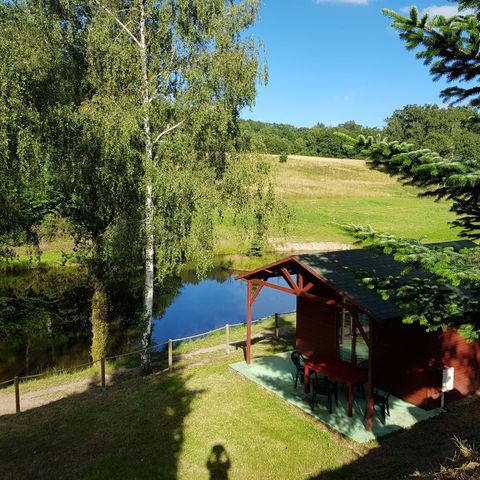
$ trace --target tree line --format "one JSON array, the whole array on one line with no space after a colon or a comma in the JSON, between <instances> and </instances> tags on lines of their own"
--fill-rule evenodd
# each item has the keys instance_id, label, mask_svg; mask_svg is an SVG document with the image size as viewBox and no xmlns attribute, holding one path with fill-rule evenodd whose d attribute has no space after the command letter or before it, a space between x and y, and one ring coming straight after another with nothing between
<instances>
[{"instance_id":1,"label":"tree line","mask_svg":"<svg viewBox=\"0 0 480 480\"><path fill-rule=\"evenodd\" d=\"M285 124L274 124L251 120L243 120L239 121L240 135L238 141L240 150L277 155L288 154L337 158L346 157L360 158L358 153L346 150L343 139L336 134L340 133L352 136L374 136L381 134L385 137L429 148L448 158L458 158L480 154L480 128L472 119L476 114L475 108L464 106L451 106L444 108L437 105L408 105L395 111L385 121L385 126L381 128L365 127L353 121L346 122L334 127L325 125L320 123L310 128L300 128Z\"/></svg>"}]
</instances>

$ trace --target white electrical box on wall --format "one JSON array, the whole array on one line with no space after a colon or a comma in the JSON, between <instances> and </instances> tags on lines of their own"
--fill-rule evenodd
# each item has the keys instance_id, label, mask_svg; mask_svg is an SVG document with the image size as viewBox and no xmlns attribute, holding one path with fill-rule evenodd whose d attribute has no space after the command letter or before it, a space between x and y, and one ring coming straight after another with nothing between
<instances>
[{"instance_id":1,"label":"white electrical box on wall","mask_svg":"<svg viewBox=\"0 0 480 480\"><path fill-rule=\"evenodd\" d=\"M442 392L446 392L450 391L454 389L454 370L453 366L448 368L444 368L442 372Z\"/></svg>"}]
</instances>

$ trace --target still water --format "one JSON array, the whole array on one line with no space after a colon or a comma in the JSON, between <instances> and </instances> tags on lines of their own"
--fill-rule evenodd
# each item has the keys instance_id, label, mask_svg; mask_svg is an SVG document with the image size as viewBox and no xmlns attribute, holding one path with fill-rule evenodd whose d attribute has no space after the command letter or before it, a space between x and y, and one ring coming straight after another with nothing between
<instances>
[{"instance_id":1,"label":"still water","mask_svg":"<svg viewBox=\"0 0 480 480\"><path fill-rule=\"evenodd\" d=\"M19 375L32 374L50 368L61 367L65 368L88 362L91 338L90 312L91 290L86 274L82 269L58 268L17 274L0 275L0 381ZM164 288L156 294L152 339L153 343L161 343L171 338L180 338L211 330L221 326L245 321L246 307L246 285L224 270L216 267L204 278L199 280L193 272L187 271L182 276L169 279ZM108 349L110 355L127 352L138 348L142 332L141 318L143 290L141 278L127 285L120 283L111 288L109 344ZM278 312L295 310L295 297L272 289L264 288L253 305L253 319L259 318Z\"/></svg>"}]
</instances>

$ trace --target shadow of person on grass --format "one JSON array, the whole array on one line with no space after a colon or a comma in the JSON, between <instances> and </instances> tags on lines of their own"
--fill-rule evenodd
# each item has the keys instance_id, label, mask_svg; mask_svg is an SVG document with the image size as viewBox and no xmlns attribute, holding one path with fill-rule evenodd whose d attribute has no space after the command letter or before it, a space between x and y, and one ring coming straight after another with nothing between
<instances>
[{"instance_id":1,"label":"shadow of person on grass","mask_svg":"<svg viewBox=\"0 0 480 480\"><path fill-rule=\"evenodd\" d=\"M227 452L223 446L218 444L213 447L206 463L206 466L210 473L210 480L228 480L228 471L231 467L231 462Z\"/></svg>"}]
</instances>

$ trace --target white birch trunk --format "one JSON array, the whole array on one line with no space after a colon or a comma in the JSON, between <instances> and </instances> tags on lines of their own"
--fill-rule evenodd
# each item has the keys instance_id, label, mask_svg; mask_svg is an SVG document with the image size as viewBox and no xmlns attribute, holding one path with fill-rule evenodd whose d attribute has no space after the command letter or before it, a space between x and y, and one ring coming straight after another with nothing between
<instances>
[{"instance_id":1,"label":"white birch trunk","mask_svg":"<svg viewBox=\"0 0 480 480\"><path fill-rule=\"evenodd\" d=\"M154 227L153 225L154 215L152 175L153 161L153 148L151 134L150 118L148 111L150 100L149 90L148 61L146 47L145 5L144 0L139 1L140 14L139 43L143 81L143 97L144 115L143 124L145 139L145 157L146 163L145 167L146 179L145 218L146 243L145 258L145 280L144 313L147 324L142 339L142 348L148 348L150 344L152 324L154 286ZM142 354L141 359L141 369L147 372L151 370L150 351L145 350Z\"/></svg>"}]
</instances>

